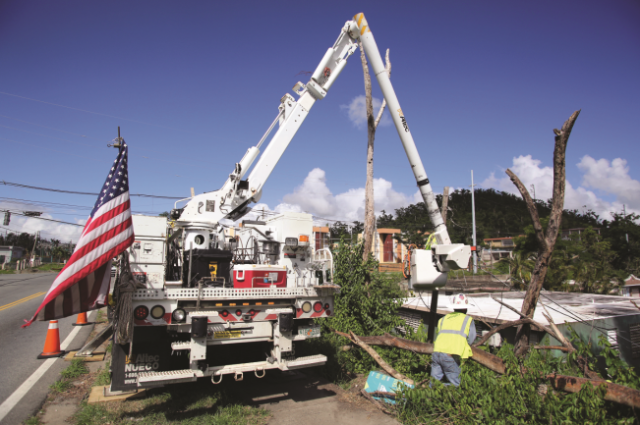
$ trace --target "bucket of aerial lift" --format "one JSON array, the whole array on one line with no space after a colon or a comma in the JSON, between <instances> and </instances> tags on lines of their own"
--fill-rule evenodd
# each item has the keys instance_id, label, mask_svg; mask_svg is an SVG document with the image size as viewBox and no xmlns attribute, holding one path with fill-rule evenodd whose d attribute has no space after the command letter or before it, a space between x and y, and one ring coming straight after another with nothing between
<instances>
[{"instance_id":1,"label":"bucket of aerial lift","mask_svg":"<svg viewBox=\"0 0 640 425\"><path fill-rule=\"evenodd\" d=\"M268 288L272 287L281 288L286 288L287 284L286 270L286 266L255 264L235 264L233 271L233 284L234 288Z\"/></svg>"},{"instance_id":2,"label":"bucket of aerial lift","mask_svg":"<svg viewBox=\"0 0 640 425\"><path fill-rule=\"evenodd\" d=\"M431 249L416 249L411 252L410 267L409 287L417 291L428 290L432 290L446 285L447 279L447 273L439 270L436 263L436 260Z\"/></svg>"}]
</instances>

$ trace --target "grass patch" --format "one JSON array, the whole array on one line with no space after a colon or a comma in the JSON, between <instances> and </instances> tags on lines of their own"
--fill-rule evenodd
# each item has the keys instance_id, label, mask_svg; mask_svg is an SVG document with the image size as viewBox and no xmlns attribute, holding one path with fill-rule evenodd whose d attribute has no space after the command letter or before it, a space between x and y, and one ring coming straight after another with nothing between
<instances>
[{"instance_id":1,"label":"grass patch","mask_svg":"<svg viewBox=\"0 0 640 425\"><path fill-rule=\"evenodd\" d=\"M64 264L58 263L48 263L40 265L36 268L37 270L46 271L61 271L64 266Z\"/></svg>"},{"instance_id":2,"label":"grass patch","mask_svg":"<svg viewBox=\"0 0 640 425\"><path fill-rule=\"evenodd\" d=\"M70 382L66 380L61 380L57 381L49 387L52 392L57 393L63 393L68 390L71 386Z\"/></svg>"},{"instance_id":3,"label":"grass patch","mask_svg":"<svg viewBox=\"0 0 640 425\"><path fill-rule=\"evenodd\" d=\"M13 270L0 270L0 274L13 274L16 272Z\"/></svg>"},{"instance_id":4,"label":"grass patch","mask_svg":"<svg viewBox=\"0 0 640 425\"><path fill-rule=\"evenodd\" d=\"M61 380L57 381L49 387L52 392L58 393L62 393L69 389L72 385L70 381L79 377L82 375L89 373L89 371L82 359L75 359L71 361L69 366L63 370L60 374L62 378Z\"/></svg>"},{"instance_id":5,"label":"grass patch","mask_svg":"<svg viewBox=\"0 0 640 425\"><path fill-rule=\"evenodd\" d=\"M87 367L82 359L73 359L68 367L61 372L61 376L66 379L74 379L84 374L87 374L89 371Z\"/></svg>"},{"instance_id":6,"label":"grass patch","mask_svg":"<svg viewBox=\"0 0 640 425\"><path fill-rule=\"evenodd\" d=\"M215 388L207 381L178 385L173 385L165 389L150 390L148 398L136 400L130 400L124 403L110 403L106 405L91 405L83 404L73 420L76 425L96 425L105 423L120 424L161 425L165 424L204 425L265 425L270 415L266 410L238 404L232 400L223 392Z\"/></svg>"},{"instance_id":7,"label":"grass patch","mask_svg":"<svg viewBox=\"0 0 640 425\"><path fill-rule=\"evenodd\" d=\"M44 271L55 271L57 272L61 270L64 266L64 264L60 263L45 263L47 264L42 264L37 267L36 268L36 269Z\"/></svg>"},{"instance_id":8,"label":"grass patch","mask_svg":"<svg viewBox=\"0 0 640 425\"><path fill-rule=\"evenodd\" d=\"M105 367L100 369L98 372L97 376L93 384L93 386L105 386L110 384L110 371L109 373L110 365L110 361L106 363Z\"/></svg>"},{"instance_id":9,"label":"grass patch","mask_svg":"<svg viewBox=\"0 0 640 425\"><path fill-rule=\"evenodd\" d=\"M24 422L24 425L41 425L42 423L38 417L36 416L32 416Z\"/></svg>"}]
</instances>

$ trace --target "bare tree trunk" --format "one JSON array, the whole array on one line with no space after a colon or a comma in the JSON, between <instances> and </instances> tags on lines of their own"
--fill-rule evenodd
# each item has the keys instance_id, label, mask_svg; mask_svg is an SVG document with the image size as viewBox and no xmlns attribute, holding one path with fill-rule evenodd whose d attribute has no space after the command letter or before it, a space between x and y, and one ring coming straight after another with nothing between
<instances>
[{"instance_id":1,"label":"bare tree trunk","mask_svg":"<svg viewBox=\"0 0 640 425\"><path fill-rule=\"evenodd\" d=\"M537 212L536 206L526 188L517 176L509 168L506 172L521 194L526 203L532 219L535 232L539 247L538 255L525 296L521 310L522 314L533 319L535 310L545 278L560 228L564 203L565 187L565 158L567 143L573 126L581 110L579 110L574 112L564 124L561 130L554 129L555 137L554 162L554 182L551 213L548 226L545 233ZM524 324L519 327L516 335L515 354L519 356L524 355L529 346L530 324Z\"/></svg>"},{"instance_id":2,"label":"bare tree trunk","mask_svg":"<svg viewBox=\"0 0 640 425\"><path fill-rule=\"evenodd\" d=\"M386 99L382 104L377 119L374 119L373 112L373 104L371 80L367 61L362 44L363 43L359 42L364 77L368 136L367 153L367 173L365 189L365 211L363 236L364 242L363 261L366 261L372 250L375 234L374 194L373 189L373 160L375 132L378 124L382 118L382 114L386 105ZM389 50L387 50L386 59L386 66L388 74L390 75L391 67L389 59Z\"/></svg>"},{"instance_id":3,"label":"bare tree trunk","mask_svg":"<svg viewBox=\"0 0 640 425\"><path fill-rule=\"evenodd\" d=\"M449 187L444 187L442 201L441 215L442 215L444 223L446 227L449 196Z\"/></svg>"}]
</instances>

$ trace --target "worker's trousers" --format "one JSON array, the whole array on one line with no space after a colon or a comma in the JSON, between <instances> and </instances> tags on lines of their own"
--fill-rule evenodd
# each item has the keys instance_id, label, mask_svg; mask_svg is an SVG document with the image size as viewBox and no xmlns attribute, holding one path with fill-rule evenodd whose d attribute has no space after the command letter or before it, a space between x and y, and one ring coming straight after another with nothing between
<instances>
[{"instance_id":1,"label":"worker's trousers","mask_svg":"<svg viewBox=\"0 0 640 425\"><path fill-rule=\"evenodd\" d=\"M459 365L453 357L448 354L439 352L434 352L432 356L431 372L431 376L440 381L445 375L449 383L457 387L460 385L460 374L461 370Z\"/></svg>"}]
</instances>

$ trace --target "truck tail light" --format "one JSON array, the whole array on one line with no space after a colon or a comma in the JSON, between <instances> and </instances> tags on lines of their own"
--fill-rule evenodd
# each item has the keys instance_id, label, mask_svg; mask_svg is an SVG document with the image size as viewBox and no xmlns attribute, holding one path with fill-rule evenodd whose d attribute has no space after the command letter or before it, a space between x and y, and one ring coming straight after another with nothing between
<instances>
[{"instance_id":1,"label":"truck tail light","mask_svg":"<svg viewBox=\"0 0 640 425\"><path fill-rule=\"evenodd\" d=\"M139 306L135 308L134 313L134 318L138 320L143 320L147 318L149 314L149 309L145 306Z\"/></svg>"}]
</instances>

